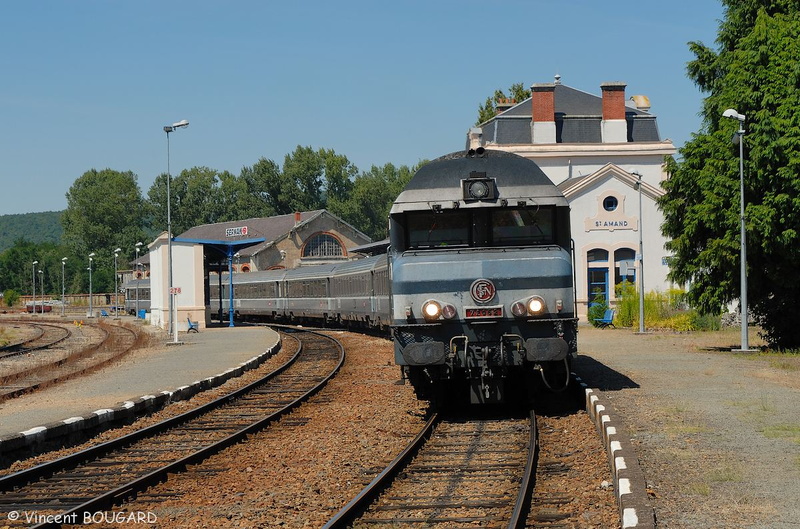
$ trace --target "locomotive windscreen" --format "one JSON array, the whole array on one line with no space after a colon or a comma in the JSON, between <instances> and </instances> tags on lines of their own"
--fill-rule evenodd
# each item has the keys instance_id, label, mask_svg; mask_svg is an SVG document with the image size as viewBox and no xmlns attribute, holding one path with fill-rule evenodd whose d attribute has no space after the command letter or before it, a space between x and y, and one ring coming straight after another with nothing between
<instances>
[{"instance_id":1,"label":"locomotive windscreen","mask_svg":"<svg viewBox=\"0 0 800 529\"><path fill-rule=\"evenodd\" d=\"M463 211L438 213L428 212L421 212L408 215L409 248L428 248L446 246L467 246L471 243L470 228L470 213Z\"/></svg>"},{"instance_id":2,"label":"locomotive windscreen","mask_svg":"<svg viewBox=\"0 0 800 529\"><path fill-rule=\"evenodd\" d=\"M553 236L554 208L526 209L506 209L492 210L490 214L490 223L492 231L492 245L497 246L543 244L551 244L555 241Z\"/></svg>"},{"instance_id":3,"label":"locomotive windscreen","mask_svg":"<svg viewBox=\"0 0 800 529\"><path fill-rule=\"evenodd\" d=\"M492 247L532 245L548 245L555 244L555 209L550 207L538 208L509 208L497 209L493 208L470 210L436 212L430 211L409 212L405 214L407 239L406 249L425 249L449 247Z\"/></svg>"}]
</instances>

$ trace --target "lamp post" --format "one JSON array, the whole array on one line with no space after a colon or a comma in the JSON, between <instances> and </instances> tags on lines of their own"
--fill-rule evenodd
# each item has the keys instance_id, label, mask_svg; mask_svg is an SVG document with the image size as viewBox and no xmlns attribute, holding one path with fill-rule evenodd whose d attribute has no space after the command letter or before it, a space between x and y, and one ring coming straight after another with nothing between
<instances>
[{"instance_id":1,"label":"lamp post","mask_svg":"<svg viewBox=\"0 0 800 529\"><path fill-rule=\"evenodd\" d=\"M61 261L62 263L62 281L61 312L62 318L65 314L65 264L68 259L67 257L63 257Z\"/></svg>"},{"instance_id":2,"label":"lamp post","mask_svg":"<svg viewBox=\"0 0 800 529\"><path fill-rule=\"evenodd\" d=\"M138 275L140 263L139 262L139 256L140 248L143 243L138 241L135 245L136 259L135 266L136 264L135 280L136 278L136 296L135 313L135 317L138 318L139 316L139 282L140 280Z\"/></svg>"},{"instance_id":3,"label":"lamp post","mask_svg":"<svg viewBox=\"0 0 800 529\"><path fill-rule=\"evenodd\" d=\"M89 317L93 317L94 313L93 314L92 285L92 266L93 258L95 255L94 251L88 255L89 263L88 269L89 273Z\"/></svg>"},{"instance_id":4,"label":"lamp post","mask_svg":"<svg viewBox=\"0 0 800 529\"><path fill-rule=\"evenodd\" d=\"M44 308L44 286L43 275L44 273L42 269L39 269L38 272L39 274L41 291L42 305L41 311L43 316L45 311ZM35 310L35 305L34 307L34 312Z\"/></svg>"},{"instance_id":5,"label":"lamp post","mask_svg":"<svg viewBox=\"0 0 800 529\"><path fill-rule=\"evenodd\" d=\"M170 162L169 134L177 129L187 127L189 124L188 120L183 120L163 127L167 140L167 210L168 254L168 296L169 302L168 325L168 333L172 333L174 328L174 341L176 344L178 340L177 333L177 321L174 321L172 314L173 307L176 303L173 297L173 279L172 256L172 241L171 218L171 204L170 187L171 183Z\"/></svg>"},{"instance_id":6,"label":"lamp post","mask_svg":"<svg viewBox=\"0 0 800 529\"><path fill-rule=\"evenodd\" d=\"M735 138L738 142L739 148L740 201L740 277L741 291L740 296L741 318L741 349L736 351L748 352L753 350L749 349L748 335L748 313L747 290L746 261L746 240L745 217L744 183L743 164L743 136L745 132L743 125L745 118L745 114L740 114L735 110L729 108L722 113L723 117L737 120L739 125Z\"/></svg>"},{"instance_id":7,"label":"lamp post","mask_svg":"<svg viewBox=\"0 0 800 529\"><path fill-rule=\"evenodd\" d=\"M644 287L643 254L643 228L642 205L642 175L635 171L630 174L637 176L637 182L634 188L638 190L639 200L639 224L638 228L639 234L639 251L638 253L639 267L638 271L639 275L638 281L639 285L639 334L645 334L644 315Z\"/></svg>"},{"instance_id":8,"label":"lamp post","mask_svg":"<svg viewBox=\"0 0 800 529\"><path fill-rule=\"evenodd\" d=\"M118 316L119 299L118 276L118 256L120 251L121 253L121 248L116 248L114 251L114 257L115 279L115 301L114 314Z\"/></svg>"},{"instance_id":9,"label":"lamp post","mask_svg":"<svg viewBox=\"0 0 800 529\"><path fill-rule=\"evenodd\" d=\"M36 311L36 295L35 297L36 291L36 265L38 264L38 260L34 260L32 264L32 276L33 294L32 298L33 308L32 314L35 315Z\"/></svg>"}]
</instances>

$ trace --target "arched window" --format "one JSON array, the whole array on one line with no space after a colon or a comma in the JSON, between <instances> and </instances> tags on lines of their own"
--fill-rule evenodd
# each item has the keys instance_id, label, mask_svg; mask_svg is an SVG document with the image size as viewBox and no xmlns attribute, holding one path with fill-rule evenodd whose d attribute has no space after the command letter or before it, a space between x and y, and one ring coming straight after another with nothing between
<instances>
[{"instance_id":1,"label":"arched window","mask_svg":"<svg viewBox=\"0 0 800 529\"><path fill-rule=\"evenodd\" d=\"M606 249L595 248L587 252L587 257L588 301L590 307L597 303L608 303L609 299L608 284L608 267L609 253Z\"/></svg>"},{"instance_id":2,"label":"arched window","mask_svg":"<svg viewBox=\"0 0 800 529\"><path fill-rule=\"evenodd\" d=\"M609 252L604 249L592 249L587 252L587 262L600 262L604 261L607 262L609 257Z\"/></svg>"},{"instance_id":3,"label":"arched window","mask_svg":"<svg viewBox=\"0 0 800 529\"><path fill-rule=\"evenodd\" d=\"M630 248L621 248L616 250L614 255L615 267L615 285L618 285L624 281L627 281L628 283L635 284L636 278L636 264L635 259L636 251Z\"/></svg>"},{"instance_id":4,"label":"arched window","mask_svg":"<svg viewBox=\"0 0 800 529\"><path fill-rule=\"evenodd\" d=\"M320 233L313 236L307 240L303 247L302 254L302 258L315 258L340 257L344 255L344 250L339 240L333 235L326 233Z\"/></svg>"}]
</instances>

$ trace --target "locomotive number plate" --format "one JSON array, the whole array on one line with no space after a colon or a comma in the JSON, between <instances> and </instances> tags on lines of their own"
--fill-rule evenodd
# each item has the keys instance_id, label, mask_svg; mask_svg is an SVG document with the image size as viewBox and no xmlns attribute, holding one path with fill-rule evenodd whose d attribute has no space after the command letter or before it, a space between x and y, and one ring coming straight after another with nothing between
<instances>
[{"instance_id":1,"label":"locomotive number plate","mask_svg":"<svg viewBox=\"0 0 800 529\"><path fill-rule=\"evenodd\" d=\"M465 318L468 319L495 318L503 317L503 306L494 306L492 307L465 307Z\"/></svg>"}]
</instances>

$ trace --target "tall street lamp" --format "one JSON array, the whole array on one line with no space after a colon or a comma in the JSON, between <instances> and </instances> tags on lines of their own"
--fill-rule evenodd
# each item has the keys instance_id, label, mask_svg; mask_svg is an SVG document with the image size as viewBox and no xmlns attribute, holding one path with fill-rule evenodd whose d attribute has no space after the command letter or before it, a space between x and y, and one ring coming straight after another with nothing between
<instances>
[{"instance_id":1,"label":"tall street lamp","mask_svg":"<svg viewBox=\"0 0 800 529\"><path fill-rule=\"evenodd\" d=\"M34 260L32 264L32 276L33 294L32 298L33 308L32 314L35 315L36 311L36 265L38 264L38 260Z\"/></svg>"},{"instance_id":2,"label":"tall street lamp","mask_svg":"<svg viewBox=\"0 0 800 529\"><path fill-rule=\"evenodd\" d=\"M118 269L117 262L118 256L121 251L121 248L116 248L114 251L114 257L115 279L115 301L114 314L118 316L119 299L118 276Z\"/></svg>"},{"instance_id":3,"label":"tall street lamp","mask_svg":"<svg viewBox=\"0 0 800 529\"><path fill-rule=\"evenodd\" d=\"M94 251L88 255L89 263L88 269L89 273L89 317L93 317L94 313L93 314L92 285L92 266L93 258L95 255Z\"/></svg>"},{"instance_id":4,"label":"tall street lamp","mask_svg":"<svg viewBox=\"0 0 800 529\"><path fill-rule=\"evenodd\" d=\"M739 114L735 109L728 109L723 112L723 117L737 120L739 123L739 128L735 133L735 140L738 140L739 152L740 194L740 275L741 292L740 295L741 319L741 349L736 351L748 352L753 350L749 349L748 334L748 313L747 290L746 261L746 240L745 217L744 182L743 167L743 136L745 132L743 125L745 118L745 114Z\"/></svg>"},{"instance_id":5,"label":"tall street lamp","mask_svg":"<svg viewBox=\"0 0 800 529\"><path fill-rule=\"evenodd\" d=\"M139 265L140 267L139 258L140 248L143 243L138 241L135 245L136 259L135 266L136 264L135 280L136 278L136 296L135 313L135 317L138 318L139 316Z\"/></svg>"},{"instance_id":6,"label":"tall street lamp","mask_svg":"<svg viewBox=\"0 0 800 529\"><path fill-rule=\"evenodd\" d=\"M635 171L630 174L637 176L637 182L634 188L638 190L639 198L639 224L638 228L639 234L639 250L638 254L639 266L638 272L639 276L638 281L639 285L639 333L645 333L644 316L644 287L643 254L643 228L642 205L642 175Z\"/></svg>"},{"instance_id":7,"label":"tall street lamp","mask_svg":"<svg viewBox=\"0 0 800 529\"><path fill-rule=\"evenodd\" d=\"M45 304L44 295L45 297L44 290L44 286L43 275L44 273L42 269L39 269L38 272L39 273L41 292L42 304L41 311L43 316L45 311L44 308L44 302ZM34 312L36 309L34 305L34 307Z\"/></svg>"},{"instance_id":8,"label":"tall street lamp","mask_svg":"<svg viewBox=\"0 0 800 529\"><path fill-rule=\"evenodd\" d=\"M62 263L62 281L61 312L62 318L65 314L65 264L68 259L67 257L63 257L61 261Z\"/></svg>"},{"instance_id":9,"label":"tall street lamp","mask_svg":"<svg viewBox=\"0 0 800 529\"><path fill-rule=\"evenodd\" d=\"M173 321L173 305L175 305L173 290L172 246L171 213L171 202L170 187L171 183L170 162L169 134L177 129L186 127L190 124L188 120L182 120L165 127L164 125L163 129L166 134L167 142L167 196L168 252L168 296L169 302L168 325L168 333L172 333L174 328L174 342L178 342L177 335L177 321Z\"/></svg>"}]
</instances>

